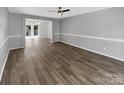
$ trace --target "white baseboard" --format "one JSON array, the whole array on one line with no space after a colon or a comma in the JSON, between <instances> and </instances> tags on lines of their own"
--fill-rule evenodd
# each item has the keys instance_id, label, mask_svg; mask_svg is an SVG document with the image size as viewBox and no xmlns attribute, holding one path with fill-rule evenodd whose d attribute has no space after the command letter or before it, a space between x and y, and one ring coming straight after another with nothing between
<instances>
[{"instance_id":1,"label":"white baseboard","mask_svg":"<svg viewBox=\"0 0 124 93\"><path fill-rule=\"evenodd\" d=\"M6 63L9 55L9 51L11 50L8 49L7 55L5 59L5 61L3 65L2 70L0 74L0 82L1 82L4 70Z\"/></svg>"},{"instance_id":2,"label":"white baseboard","mask_svg":"<svg viewBox=\"0 0 124 93\"><path fill-rule=\"evenodd\" d=\"M18 47L14 48L9 48L9 50L12 50L24 48L25 47Z\"/></svg>"},{"instance_id":3,"label":"white baseboard","mask_svg":"<svg viewBox=\"0 0 124 93\"><path fill-rule=\"evenodd\" d=\"M60 42L62 41L58 40L56 41L55 41L52 43Z\"/></svg>"},{"instance_id":4,"label":"white baseboard","mask_svg":"<svg viewBox=\"0 0 124 93\"><path fill-rule=\"evenodd\" d=\"M79 46L63 41L60 41L60 42L73 46L83 49L89 51L102 55L108 57L121 61L124 61L124 59L111 56L111 55L100 53L102 52L99 52L89 49Z\"/></svg>"},{"instance_id":5,"label":"white baseboard","mask_svg":"<svg viewBox=\"0 0 124 93\"><path fill-rule=\"evenodd\" d=\"M55 40L57 41L52 41L52 43L60 42L60 40Z\"/></svg>"}]
</instances>

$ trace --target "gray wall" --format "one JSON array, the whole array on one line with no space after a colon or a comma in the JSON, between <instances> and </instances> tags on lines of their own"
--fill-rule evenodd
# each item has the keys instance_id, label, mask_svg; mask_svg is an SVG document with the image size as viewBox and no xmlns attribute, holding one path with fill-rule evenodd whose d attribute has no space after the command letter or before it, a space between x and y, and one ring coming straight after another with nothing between
<instances>
[{"instance_id":1,"label":"gray wall","mask_svg":"<svg viewBox=\"0 0 124 93\"><path fill-rule=\"evenodd\" d=\"M8 53L8 37L9 39L8 34L8 9L6 8L2 8L1 6L0 11L0 79L1 81L2 74L4 67L7 57Z\"/></svg>"},{"instance_id":2,"label":"gray wall","mask_svg":"<svg viewBox=\"0 0 124 93\"><path fill-rule=\"evenodd\" d=\"M124 60L124 54L123 56L124 48L124 8L110 8L108 9L107 9L90 13L85 14L69 18L63 19L61 20L60 25L60 40L66 43L74 45L79 47L82 48L92 51L109 56L117 59Z\"/></svg>"},{"instance_id":3,"label":"gray wall","mask_svg":"<svg viewBox=\"0 0 124 93\"><path fill-rule=\"evenodd\" d=\"M48 23L48 29L47 27L48 33L48 38L51 39L52 37L52 22L50 20ZM59 33L59 30L58 31ZM59 41L59 38L58 39Z\"/></svg>"},{"instance_id":4,"label":"gray wall","mask_svg":"<svg viewBox=\"0 0 124 93\"><path fill-rule=\"evenodd\" d=\"M53 33L53 37L51 38L53 38L53 42L58 42L60 37L58 34L55 33L60 33L60 20L56 20L52 22L52 27L53 25L52 29Z\"/></svg>"},{"instance_id":5,"label":"gray wall","mask_svg":"<svg viewBox=\"0 0 124 93\"><path fill-rule=\"evenodd\" d=\"M23 47L23 15L19 14L9 13L9 35L11 38L9 40L9 48L13 49L14 48L18 48Z\"/></svg>"},{"instance_id":6,"label":"gray wall","mask_svg":"<svg viewBox=\"0 0 124 93\"><path fill-rule=\"evenodd\" d=\"M23 30L22 32L23 29L22 27L23 25L22 26L23 19L23 15L19 14L9 13L9 35L22 35L23 34Z\"/></svg>"},{"instance_id":7,"label":"gray wall","mask_svg":"<svg viewBox=\"0 0 124 93\"><path fill-rule=\"evenodd\" d=\"M50 38L51 39L49 36L49 32L51 34L49 30L49 22L45 21L41 21L40 28L40 37L43 38Z\"/></svg>"}]
</instances>

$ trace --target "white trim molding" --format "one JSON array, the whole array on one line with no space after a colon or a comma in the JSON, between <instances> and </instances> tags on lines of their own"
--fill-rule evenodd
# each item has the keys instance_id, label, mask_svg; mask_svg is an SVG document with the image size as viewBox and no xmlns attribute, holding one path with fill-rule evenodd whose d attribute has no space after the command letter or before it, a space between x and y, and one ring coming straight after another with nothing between
<instances>
[{"instance_id":1,"label":"white trim molding","mask_svg":"<svg viewBox=\"0 0 124 93\"><path fill-rule=\"evenodd\" d=\"M10 35L9 38L18 37L23 37L23 35Z\"/></svg>"},{"instance_id":2,"label":"white trim molding","mask_svg":"<svg viewBox=\"0 0 124 93\"><path fill-rule=\"evenodd\" d=\"M76 37L87 38L94 39L103 40L115 42L119 42L124 43L124 39L118 39L114 38L102 37L93 36L85 35L77 35L73 34L61 33L53 33L56 35L60 34L58 35L64 35Z\"/></svg>"},{"instance_id":3,"label":"white trim molding","mask_svg":"<svg viewBox=\"0 0 124 93\"><path fill-rule=\"evenodd\" d=\"M0 48L2 48L4 44L8 41L9 37L8 37L1 43Z\"/></svg>"},{"instance_id":4,"label":"white trim molding","mask_svg":"<svg viewBox=\"0 0 124 93\"><path fill-rule=\"evenodd\" d=\"M124 39L122 39L111 38L103 37L92 36L86 35L77 35L73 34L61 33L53 33L56 35L60 35L61 36L62 35L75 37L80 38L86 38L99 40L103 40L113 42L120 43L124 43ZM122 61L124 61L124 59L122 58L117 57L113 56L103 53L99 52L100 51L95 51L84 47L78 46L74 44L63 41L60 39L59 42L62 42L76 47L86 50L96 53L102 55L112 58Z\"/></svg>"},{"instance_id":5,"label":"white trim molding","mask_svg":"<svg viewBox=\"0 0 124 93\"><path fill-rule=\"evenodd\" d=\"M24 37L21 35L11 35L9 36L1 43L0 48L2 48L5 43L10 39L8 38L19 37Z\"/></svg>"},{"instance_id":6,"label":"white trim molding","mask_svg":"<svg viewBox=\"0 0 124 93\"><path fill-rule=\"evenodd\" d=\"M60 35L60 33L54 33L54 35Z\"/></svg>"}]
</instances>

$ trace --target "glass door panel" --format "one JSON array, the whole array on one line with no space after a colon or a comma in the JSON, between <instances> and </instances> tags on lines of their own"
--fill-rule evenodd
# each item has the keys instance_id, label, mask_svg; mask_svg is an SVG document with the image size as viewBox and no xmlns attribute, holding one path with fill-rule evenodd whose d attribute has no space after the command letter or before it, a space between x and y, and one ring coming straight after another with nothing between
<instances>
[{"instance_id":1,"label":"glass door panel","mask_svg":"<svg viewBox=\"0 0 124 93\"><path fill-rule=\"evenodd\" d=\"M32 25L34 24L30 25L26 25L26 39L31 39L38 38L39 32L38 33L39 29L38 25Z\"/></svg>"},{"instance_id":2,"label":"glass door panel","mask_svg":"<svg viewBox=\"0 0 124 93\"><path fill-rule=\"evenodd\" d=\"M31 36L31 25L26 25L26 36Z\"/></svg>"},{"instance_id":3,"label":"glass door panel","mask_svg":"<svg viewBox=\"0 0 124 93\"><path fill-rule=\"evenodd\" d=\"M38 25L34 25L34 36L38 36Z\"/></svg>"}]
</instances>

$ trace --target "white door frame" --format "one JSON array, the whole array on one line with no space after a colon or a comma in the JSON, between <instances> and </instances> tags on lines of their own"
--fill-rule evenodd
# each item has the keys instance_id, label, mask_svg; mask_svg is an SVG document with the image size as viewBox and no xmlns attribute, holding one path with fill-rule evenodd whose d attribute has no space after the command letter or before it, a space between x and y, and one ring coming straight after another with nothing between
<instances>
[{"instance_id":1,"label":"white door frame","mask_svg":"<svg viewBox=\"0 0 124 93\"><path fill-rule=\"evenodd\" d=\"M23 16L23 47L25 48L26 43L25 45L26 38L25 31L26 27L25 29L26 24L24 23L26 23L26 19L30 19L39 20L43 21L41 19L34 18L30 18ZM52 21L50 20L43 20L46 21L47 21L51 22L51 41L49 42L53 43L53 27L52 29L53 25Z\"/></svg>"},{"instance_id":2,"label":"white door frame","mask_svg":"<svg viewBox=\"0 0 124 93\"><path fill-rule=\"evenodd\" d=\"M39 27L40 29L39 24L36 24L30 23L28 24L27 24L24 26L29 25L31 26L31 36L26 36L26 40L27 39L34 39L39 37ZM37 25L38 27L38 35L36 37L34 34L34 26ZM25 34L26 35L26 31Z\"/></svg>"}]
</instances>

